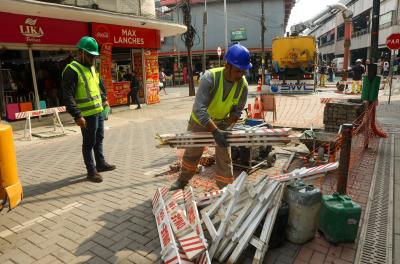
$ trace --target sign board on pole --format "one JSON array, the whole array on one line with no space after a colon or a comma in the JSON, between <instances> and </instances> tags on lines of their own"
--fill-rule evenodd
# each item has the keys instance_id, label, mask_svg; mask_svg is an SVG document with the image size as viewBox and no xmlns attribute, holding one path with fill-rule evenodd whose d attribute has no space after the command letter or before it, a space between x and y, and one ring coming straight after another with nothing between
<instances>
[{"instance_id":1,"label":"sign board on pole","mask_svg":"<svg viewBox=\"0 0 400 264\"><path fill-rule=\"evenodd\" d=\"M222 52L221 47L218 47L217 49L217 53L219 57L221 56Z\"/></svg>"},{"instance_id":2,"label":"sign board on pole","mask_svg":"<svg viewBox=\"0 0 400 264\"><path fill-rule=\"evenodd\" d=\"M232 30L231 33L231 41L242 41L247 40L247 36L246 29L244 28L240 28L236 30Z\"/></svg>"},{"instance_id":3,"label":"sign board on pole","mask_svg":"<svg viewBox=\"0 0 400 264\"><path fill-rule=\"evenodd\" d=\"M400 49L400 33L396 33L389 35L386 41L387 46L388 48L393 50Z\"/></svg>"}]
</instances>

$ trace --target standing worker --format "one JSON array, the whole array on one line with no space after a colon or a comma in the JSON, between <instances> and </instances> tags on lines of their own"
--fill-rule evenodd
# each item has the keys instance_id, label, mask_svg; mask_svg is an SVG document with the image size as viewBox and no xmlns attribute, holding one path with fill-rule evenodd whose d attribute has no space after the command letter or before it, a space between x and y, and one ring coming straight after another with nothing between
<instances>
[{"instance_id":1,"label":"standing worker","mask_svg":"<svg viewBox=\"0 0 400 264\"><path fill-rule=\"evenodd\" d=\"M356 93L361 93L362 75L364 74L365 70L364 66L362 65L362 61L361 59L357 59L356 62L356 66L355 64L352 68L353 75L352 88L352 93L358 92ZM355 88L357 89L355 92Z\"/></svg>"},{"instance_id":2,"label":"standing worker","mask_svg":"<svg viewBox=\"0 0 400 264\"><path fill-rule=\"evenodd\" d=\"M62 74L62 86L64 102L67 110L73 117L77 125L80 126L83 139L82 152L87 171L87 180L94 182L102 182L102 177L98 172L110 171L116 169L116 165L111 165L106 162L103 153L104 123L102 112L104 107L109 107L106 96L106 91L94 66L96 57L99 55L98 50L98 44L94 38L86 36L81 38L77 45L78 51L78 58L66 66ZM93 159L92 151L93 151L96 163L96 166Z\"/></svg>"},{"instance_id":3,"label":"standing worker","mask_svg":"<svg viewBox=\"0 0 400 264\"><path fill-rule=\"evenodd\" d=\"M320 80L319 78L320 84L321 87L325 87L325 82L326 78L327 70L326 62L324 61L322 61L322 65L319 68Z\"/></svg>"},{"instance_id":4,"label":"standing worker","mask_svg":"<svg viewBox=\"0 0 400 264\"><path fill-rule=\"evenodd\" d=\"M230 148L226 137L228 132L223 130L233 127L240 117L247 100L248 89L248 85L244 75L246 71L252 67L250 60L250 54L247 48L239 44L235 44L230 47L225 55L226 65L223 67L211 69L205 72L201 79L193 107L187 130L193 132L212 132L214 138L217 145L215 148L216 162L216 175L215 177L218 188L222 188L234 181L233 170ZM194 175L203 152L203 147L192 147L186 148L182 160L182 170L178 180L171 185L170 190L183 189Z\"/></svg>"}]
</instances>

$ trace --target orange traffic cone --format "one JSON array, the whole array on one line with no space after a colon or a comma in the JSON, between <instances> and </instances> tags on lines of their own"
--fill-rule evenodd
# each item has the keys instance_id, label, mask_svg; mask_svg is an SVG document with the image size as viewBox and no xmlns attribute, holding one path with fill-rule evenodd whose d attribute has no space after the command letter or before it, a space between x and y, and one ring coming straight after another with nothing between
<instances>
[{"instance_id":1,"label":"orange traffic cone","mask_svg":"<svg viewBox=\"0 0 400 264\"><path fill-rule=\"evenodd\" d=\"M261 78L259 78L257 88L257 92L261 92L262 88L262 85Z\"/></svg>"},{"instance_id":2,"label":"orange traffic cone","mask_svg":"<svg viewBox=\"0 0 400 264\"><path fill-rule=\"evenodd\" d=\"M253 118L253 114L251 104L248 104L247 111L247 117L249 118Z\"/></svg>"},{"instance_id":3,"label":"orange traffic cone","mask_svg":"<svg viewBox=\"0 0 400 264\"><path fill-rule=\"evenodd\" d=\"M262 114L260 106L260 102L258 96L257 98L256 96L254 105L253 118L256 119L262 119Z\"/></svg>"}]
</instances>

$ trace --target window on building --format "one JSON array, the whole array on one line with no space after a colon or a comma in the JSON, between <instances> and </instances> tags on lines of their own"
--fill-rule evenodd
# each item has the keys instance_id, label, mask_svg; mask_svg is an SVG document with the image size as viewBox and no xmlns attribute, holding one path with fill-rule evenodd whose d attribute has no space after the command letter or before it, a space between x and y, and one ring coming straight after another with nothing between
<instances>
[{"instance_id":1,"label":"window on building","mask_svg":"<svg viewBox=\"0 0 400 264\"><path fill-rule=\"evenodd\" d=\"M344 24L342 24L338 26L337 29L337 41L342 40L344 37Z\"/></svg>"},{"instance_id":2,"label":"window on building","mask_svg":"<svg viewBox=\"0 0 400 264\"><path fill-rule=\"evenodd\" d=\"M381 29L384 28L392 26L394 21L394 11L390 11L386 13L381 15L380 16L379 26Z\"/></svg>"},{"instance_id":3,"label":"window on building","mask_svg":"<svg viewBox=\"0 0 400 264\"><path fill-rule=\"evenodd\" d=\"M370 31L370 9L353 18L353 26L352 37L355 37L366 34Z\"/></svg>"}]
</instances>

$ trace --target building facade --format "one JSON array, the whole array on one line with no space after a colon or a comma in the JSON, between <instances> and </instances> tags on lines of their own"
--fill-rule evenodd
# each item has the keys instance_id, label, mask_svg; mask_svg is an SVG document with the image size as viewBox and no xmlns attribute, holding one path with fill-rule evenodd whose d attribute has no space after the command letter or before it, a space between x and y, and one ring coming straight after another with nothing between
<instances>
[{"instance_id":1,"label":"building facade","mask_svg":"<svg viewBox=\"0 0 400 264\"><path fill-rule=\"evenodd\" d=\"M203 41L203 20L206 21L205 29L206 35L205 40L206 68L211 68L223 63L223 57L225 49L224 0L208 0L205 4L204 0L193 0L190 7L191 19L195 32L192 51L193 57L193 65L194 73L202 71ZM257 70L261 63L261 16L262 18L261 5L262 1L258 0L227 0L227 36L228 44L235 42L239 42L248 48L252 54L252 62L254 66L250 73L251 76L257 76ZM294 4L295 0L265 0L264 5L265 23L266 29L264 37L264 44L267 60L270 56L272 39L277 36L282 36L285 32L286 25L292 8ZM187 51L184 42L180 36L163 38L159 54L160 60L160 65L170 74L178 75L178 61L183 70L185 74L185 65L187 61ZM168 19L177 23L183 23L183 15L180 1L172 0L162 0L155 3L159 10L158 15L164 19ZM221 54L219 57L217 50L219 46L221 50ZM206 9L207 19L204 20L204 15Z\"/></svg>"},{"instance_id":2,"label":"building facade","mask_svg":"<svg viewBox=\"0 0 400 264\"><path fill-rule=\"evenodd\" d=\"M360 59L364 60L369 57L371 50L371 37L372 15L372 8L373 0L354 0L352 1L343 1L353 13L352 26L352 34L350 50L350 64L354 64L355 60ZM317 28L308 33L317 37L320 56L320 58L327 61L331 61L335 58L339 57L343 57L344 43L344 22L341 13L337 13L329 18ZM386 46L386 39L389 35L400 31L399 20L399 0L381 0L380 6L379 39L379 55L382 60L389 60L390 56L390 51Z\"/></svg>"},{"instance_id":3,"label":"building facade","mask_svg":"<svg viewBox=\"0 0 400 264\"><path fill-rule=\"evenodd\" d=\"M139 95L146 104L159 102L158 91L159 80L158 73L158 50L161 44L161 38L180 34L186 31L186 27L171 21L164 21L156 19L154 1L147 0L85 1L61 1L3 0L0 3L0 23L8 26L0 27L0 111L1 117L11 120L15 119L15 112L20 112L57 106L62 105L62 96L60 84L63 69L75 57L77 49L76 44L81 37L89 35L96 39L100 46L100 55L97 62L97 66L108 93L108 98L111 105L127 104L127 95L130 90L130 83L123 80L124 75L129 71L135 72L137 79L141 85Z\"/></svg>"}]
</instances>

